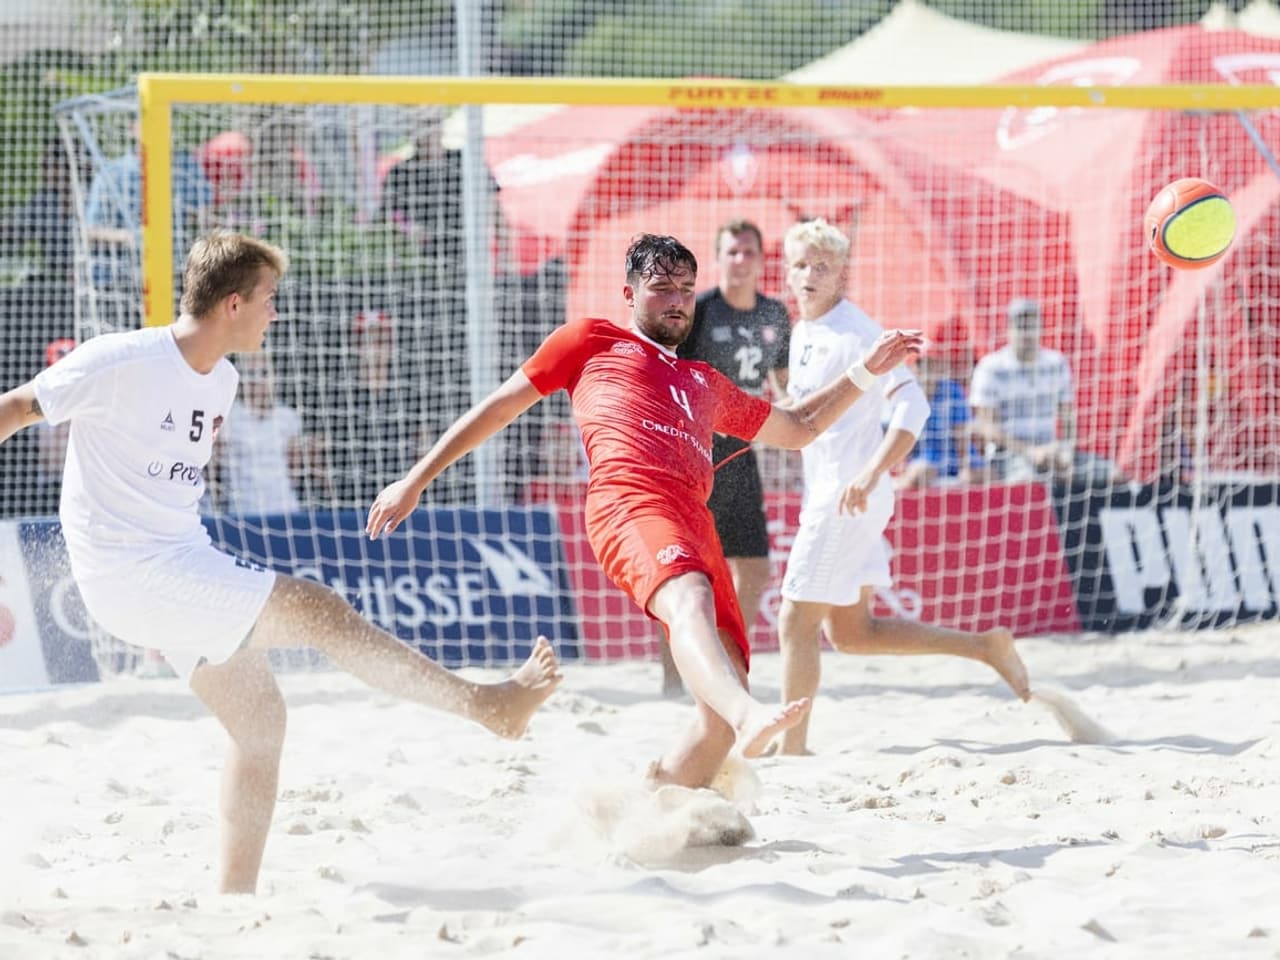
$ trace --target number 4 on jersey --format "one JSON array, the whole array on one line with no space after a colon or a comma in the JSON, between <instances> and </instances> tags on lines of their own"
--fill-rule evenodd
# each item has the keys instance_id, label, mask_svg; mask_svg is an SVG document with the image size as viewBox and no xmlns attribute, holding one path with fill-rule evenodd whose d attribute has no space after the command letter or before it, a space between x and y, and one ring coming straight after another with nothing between
<instances>
[{"instance_id":1,"label":"number 4 on jersey","mask_svg":"<svg viewBox=\"0 0 1280 960\"><path fill-rule=\"evenodd\" d=\"M685 412L690 420L694 420L694 415L685 389L679 389L674 385L668 385L674 402L679 407Z\"/></svg>"}]
</instances>

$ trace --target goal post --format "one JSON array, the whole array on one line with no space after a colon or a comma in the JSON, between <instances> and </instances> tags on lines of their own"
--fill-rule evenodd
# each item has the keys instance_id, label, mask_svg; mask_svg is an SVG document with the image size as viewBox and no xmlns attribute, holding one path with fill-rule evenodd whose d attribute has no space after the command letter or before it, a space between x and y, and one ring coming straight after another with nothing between
<instances>
[{"instance_id":1,"label":"goal post","mask_svg":"<svg viewBox=\"0 0 1280 960\"><path fill-rule=\"evenodd\" d=\"M536 628L590 659L653 655L659 639L652 623L599 574L583 532L584 464L565 397L552 397L433 482L412 530L372 545L358 531L371 499L474 401L487 394L560 322L583 315L623 319L621 262L628 238L639 231L675 234L698 254L700 291L716 284L715 228L742 216L765 232L764 292L793 308L781 263L781 236L796 219L822 215L851 236L849 296L885 326L924 326L930 339L929 376L959 383L961 408L977 361L1008 342L1008 305L1030 297L1042 307L1043 344L1066 357L1073 379L1069 414L1082 465L1063 478L997 475L974 443L974 474L901 490L887 536L895 585L876 592L876 610L973 631L1004 623L1021 636L1166 624L1195 627L1277 615L1280 576L1280 390L1271 237L1280 231L1279 87L1254 83L1148 86L1096 83L1106 72L1036 84L963 87L835 86L697 79L683 80L140 74L137 87L143 197L140 254L130 290L144 289L143 310L115 323L172 321L186 231L222 226L254 233L285 248L294 264L280 290L281 317L261 358L238 357L244 394L270 381L307 441L289 452L293 499L256 507L235 493L236 467L217 461L207 520L219 543L251 560L335 584L374 620L450 663L493 664L521 655ZM1181 175L1206 176L1228 191L1240 221L1233 253L1211 270L1175 273L1154 260L1139 233L1143 210L1159 186ZM774 575L753 634L756 649L775 648L780 576L796 525L801 478L797 453L760 449ZM213 185L214 202L183 219L181 173L194 155ZM410 159L440 147L416 142L419 126L444 137L451 165L414 173ZM117 114L80 117L85 137L97 123L124 124Z\"/></svg>"}]
</instances>

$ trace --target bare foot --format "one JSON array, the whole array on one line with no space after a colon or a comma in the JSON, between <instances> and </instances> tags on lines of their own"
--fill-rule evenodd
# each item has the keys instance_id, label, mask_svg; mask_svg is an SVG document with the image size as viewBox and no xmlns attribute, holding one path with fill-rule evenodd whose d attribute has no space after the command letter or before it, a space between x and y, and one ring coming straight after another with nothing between
<instances>
[{"instance_id":1,"label":"bare foot","mask_svg":"<svg viewBox=\"0 0 1280 960\"><path fill-rule=\"evenodd\" d=\"M1027 669L1016 650L1012 633L1006 628L995 628L980 635L984 650L983 660L996 670L1019 698L1024 701L1028 700L1031 694Z\"/></svg>"},{"instance_id":2,"label":"bare foot","mask_svg":"<svg viewBox=\"0 0 1280 960\"><path fill-rule=\"evenodd\" d=\"M793 727L806 717L812 705L810 698L803 698L777 707L760 706L737 730L735 743L744 758L758 758L772 739L780 733Z\"/></svg>"},{"instance_id":3,"label":"bare foot","mask_svg":"<svg viewBox=\"0 0 1280 960\"><path fill-rule=\"evenodd\" d=\"M785 739L779 743L776 754L780 756L799 756L808 757L815 756L814 752L802 744L794 746L787 744Z\"/></svg>"},{"instance_id":4,"label":"bare foot","mask_svg":"<svg viewBox=\"0 0 1280 960\"><path fill-rule=\"evenodd\" d=\"M539 636L526 662L506 681L482 686L476 697L479 701L476 720L495 734L504 738L517 739L523 735L532 716L563 679L554 650L545 636Z\"/></svg>"}]
</instances>

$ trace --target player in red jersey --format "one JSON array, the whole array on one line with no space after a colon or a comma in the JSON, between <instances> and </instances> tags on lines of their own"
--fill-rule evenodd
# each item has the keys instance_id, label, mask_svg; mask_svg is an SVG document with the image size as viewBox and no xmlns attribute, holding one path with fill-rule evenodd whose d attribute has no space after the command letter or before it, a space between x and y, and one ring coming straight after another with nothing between
<instances>
[{"instance_id":1,"label":"player in red jersey","mask_svg":"<svg viewBox=\"0 0 1280 960\"><path fill-rule=\"evenodd\" d=\"M718 432L792 449L801 448L833 423L875 380L921 348L920 331L887 331L845 375L786 409L745 393L707 363L678 359L675 350L692 328L697 264L694 255L673 237L643 234L628 249L623 297L632 314L626 329L603 319L579 319L553 331L517 372L455 422L403 479L384 488L371 507L366 528L371 539L394 530L414 509L427 485L444 469L514 420L544 396L567 388L590 463L586 508L589 541L603 569L642 609L665 625L676 663L698 710L691 729L652 769L654 781L693 787L707 786L735 746L747 757L758 756L774 736L801 721L811 707L808 698L770 707L752 698L746 685L750 648L733 585L706 501L713 483L712 434Z\"/></svg>"}]
</instances>

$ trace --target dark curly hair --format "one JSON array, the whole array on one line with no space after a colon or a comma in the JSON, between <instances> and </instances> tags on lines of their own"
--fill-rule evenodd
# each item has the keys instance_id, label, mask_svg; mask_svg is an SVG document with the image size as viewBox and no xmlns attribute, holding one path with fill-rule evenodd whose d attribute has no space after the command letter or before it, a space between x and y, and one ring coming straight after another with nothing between
<instances>
[{"instance_id":1,"label":"dark curly hair","mask_svg":"<svg viewBox=\"0 0 1280 960\"><path fill-rule=\"evenodd\" d=\"M642 279L655 276L668 276L682 267L697 274L697 261L695 255L675 237L645 233L633 238L626 254L626 269L625 274L627 283L633 285Z\"/></svg>"}]
</instances>

